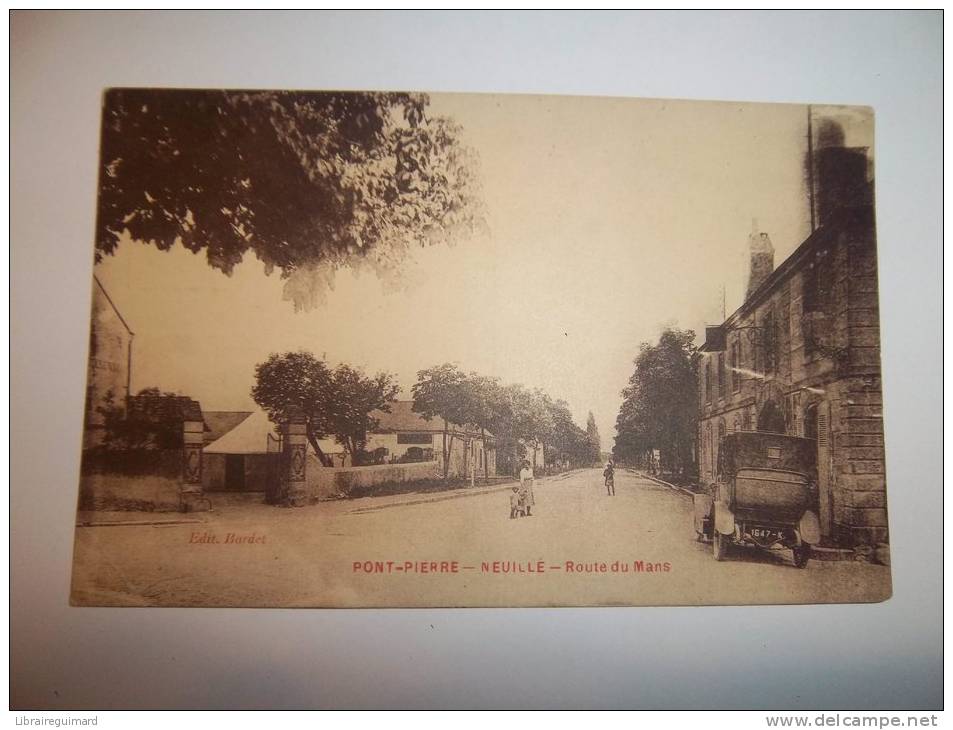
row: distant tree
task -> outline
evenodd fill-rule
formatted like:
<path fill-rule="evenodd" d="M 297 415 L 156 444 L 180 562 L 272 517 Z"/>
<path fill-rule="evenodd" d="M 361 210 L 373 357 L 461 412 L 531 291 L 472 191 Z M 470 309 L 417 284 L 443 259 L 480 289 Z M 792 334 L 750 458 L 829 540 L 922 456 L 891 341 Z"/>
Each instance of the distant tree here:
<path fill-rule="evenodd" d="M 498 447 L 507 437 L 509 432 L 504 422 L 509 412 L 503 389 L 498 379 L 471 372 L 464 381 L 464 388 L 468 391 L 465 400 L 468 410 L 468 421 L 480 429 L 482 442 L 486 449 L 489 441 L 488 432 L 492 434 Z M 484 475 L 489 482 L 489 473 Z"/>
<path fill-rule="evenodd" d="M 472 420 L 473 415 L 472 391 L 467 384 L 467 376 L 454 364 L 447 363 L 417 372 L 417 381 L 412 388 L 413 405 L 412 410 L 429 420 L 437 416 L 443 420 L 443 435 L 442 448 L 444 479 L 449 479 L 449 464 L 454 438 L 459 435 L 451 428 L 451 424 L 463 425 Z"/>
<path fill-rule="evenodd" d="M 571 419 L 567 405 L 562 401 L 555 402 L 542 390 L 529 390 L 520 385 L 502 385 L 497 378 L 489 378 L 472 373 L 467 381 L 472 393 L 468 401 L 471 422 L 494 434 L 498 450 L 506 454 L 504 460 L 510 468 L 514 468 L 516 459 L 521 455 L 520 450 L 532 450 L 530 460 L 535 466 L 539 449 L 545 444 L 558 451 L 557 441 L 566 433 L 565 418 Z M 564 427 L 561 431 L 557 427 L 557 421 Z"/>
<path fill-rule="evenodd" d="M 487 444 L 491 434 L 497 453 L 498 465 L 506 469 L 516 469 L 518 459 L 526 457 L 536 467 L 539 450 L 545 446 L 556 462 L 564 460 L 581 464 L 587 460 L 588 444 L 585 432 L 573 423 L 569 406 L 562 400 L 554 401 L 541 389 L 530 390 L 519 384 L 504 385 L 496 378 L 473 373 L 465 374 L 456 365 L 446 364 L 418 372 L 418 382 L 413 386 L 414 410 L 428 418 L 439 417 L 444 420 L 444 477 L 448 475 L 448 461 L 454 439 L 459 437 L 467 445 L 469 436 L 452 428 L 453 424 L 479 428 L 483 442 Z"/>
<path fill-rule="evenodd" d="M 697 422 L 697 388 L 696 383 L 697 353 L 694 345 L 695 333 L 689 330 L 666 329 L 661 335 L 657 344 L 642 343 L 639 354 L 635 361 L 635 369 L 622 393 L 623 400 L 617 420 L 617 436 L 613 453 L 617 459 L 642 461 L 654 448 L 660 451 L 663 469 L 683 474 L 694 469 L 693 448 Z"/>
<path fill-rule="evenodd" d="M 555 461 L 567 461 L 571 466 L 589 465 L 591 461 L 588 434 L 573 422 L 570 408 L 564 400 L 557 400 L 551 404 L 551 413 L 554 426 L 552 437 L 551 452 Z"/>
<path fill-rule="evenodd" d="M 255 382 L 251 394 L 256 403 L 267 412 L 271 420 L 277 424 L 287 419 L 291 409 L 300 409 L 305 418 L 307 438 L 322 464 L 331 467 L 330 459 L 320 448 L 319 440 L 333 433 L 330 418 L 330 405 L 334 400 L 332 374 L 324 362 L 306 351 L 272 354 L 265 362 L 255 366 Z"/>
<path fill-rule="evenodd" d="M 497 468 L 509 472 L 514 472 L 520 444 L 520 439 L 517 429 L 516 409 L 519 403 L 513 394 L 522 390 L 521 386 L 505 386 L 498 379 L 482 377 L 478 390 L 481 400 L 475 422 L 493 434 L 497 457 Z"/>
<path fill-rule="evenodd" d="M 513 430 L 516 437 L 532 455 L 527 458 L 535 469 L 537 465 L 538 452 L 547 443 L 552 443 L 554 424 L 551 409 L 551 399 L 540 389 L 529 390 L 518 384 L 507 387 L 513 415 Z"/>
<path fill-rule="evenodd" d="M 271 270 L 277 266 L 288 280 L 285 291 L 297 306 L 309 306 L 322 295 L 314 292 L 335 268 L 365 262 L 377 268 L 392 268 L 410 248 L 446 241 L 478 224 L 479 214 L 475 153 L 461 145 L 461 128 L 447 118 L 427 116 L 428 96 L 408 93 L 113 89 L 105 93 L 101 139 L 100 186 L 95 259 L 113 253 L 125 230 L 134 239 L 167 251 L 178 239 L 187 250 L 205 253 L 209 265 L 229 274 L 250 250 Z"/>
<path fill-rule="evenodd" d="M 598 463 L 601 459 L 601 439 L 593 413 L 591 411 L 588 413 L 586 431 L 588 440 L 589 454 L 588 454 L 590 463 Z"/>
<path fill-rule="evenodd" d="M 358 455 L 363 453 L 367 439 L 367 433 L 379 426 L 379 420 L 369 415 L 375 410 L 390 412 L 390 403 L 395 400 L 400 390 L 391 374 L 379 373 L 372 377 L 366 376 L 361 370 L 342 363 L 331 374 L 331 389 L 332 397 L 328 406 L 327 427 L 350 456 L 352 464 L 358 464 Z"/>

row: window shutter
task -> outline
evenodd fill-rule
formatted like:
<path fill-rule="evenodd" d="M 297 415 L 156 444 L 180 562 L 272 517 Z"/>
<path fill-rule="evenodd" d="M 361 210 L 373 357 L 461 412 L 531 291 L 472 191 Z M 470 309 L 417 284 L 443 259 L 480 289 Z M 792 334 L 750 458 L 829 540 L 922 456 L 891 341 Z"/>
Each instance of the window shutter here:
<path fill-rule="evenodd" d="M 827 413 L 819 412 L 817 416 L 817 431 L 818 445 L 822 447 L 829 447 L 829 434 Z"/>
<path fill-rule="evenodd" d="M 826 402 L 818 403 L 817 414 L 817 461 L 821 531 L 823 536 L 831 536 L 833 527 L 833 501 L 832 486 L 833 470 L 830 425 L 830 404 Z"/>

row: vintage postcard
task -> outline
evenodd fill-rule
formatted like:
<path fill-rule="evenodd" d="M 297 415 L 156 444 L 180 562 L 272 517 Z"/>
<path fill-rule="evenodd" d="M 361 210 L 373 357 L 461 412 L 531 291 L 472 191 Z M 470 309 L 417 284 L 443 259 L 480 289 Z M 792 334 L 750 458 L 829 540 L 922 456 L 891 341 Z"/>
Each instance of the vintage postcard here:
<path fill-rule="evenodd" d="M 80 606 L 350 607 L 614 606 L 874 602 L 891 596 L 881 383 L 872 109 L 857 107 L 545 96 L 242 90 L 112 89 L 104 92 L 87 391 L 70 602 Z"/>

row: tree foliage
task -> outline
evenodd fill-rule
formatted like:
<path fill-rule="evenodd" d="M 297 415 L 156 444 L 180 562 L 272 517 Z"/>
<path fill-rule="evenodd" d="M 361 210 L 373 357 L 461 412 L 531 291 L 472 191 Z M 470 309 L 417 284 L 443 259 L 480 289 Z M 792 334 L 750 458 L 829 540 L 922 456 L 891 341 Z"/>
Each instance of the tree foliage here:
<path fill-rule="evenodd" d="M 451 423 L 466 424 L 471 413 L 468 399 L 470 394 L 466 385 L 466 375 L 455 365 L 449 363 L 418 371 L 417 381 L 412 388 L 413 402 L 413 410 L 427 419 L 439 417 Z"/>
<path fill-rule="evenodd" d="M 587 466 L 595 462 L 599 458 L 593 459 L 593 443 L 588 433 L 574 423 L 568 404 L 561 400 L 556 400 L 552 405 L 551 412 L 554 424 L 551 448 L 552 460 L 563 461 L 575 466 Z"/>
<path fill-rule="evenodd" d="M 528 452 L 527 457 L 531 464 L 536 468 L 538 451 L 546 444 L 552 444 L 554 433 L 554 422 L 552 413 L 553 401 L 540 389 L 529 390 L 519 385 L 510 385 L 508 391 L 513 413 L 513 431 L 515 436 L 526 448 Z"/>
<path fill-rule="evenodd" d="M 635 369 L 622 393 L 623 400 L 617 420 L 617 434 L 613 453 L 617 459 L 637 463 L 641 462 L 655 449 L 659 450 L 663 468 L 673 472 L 684 474 L 695 469 L 693 450 L 697 420 L 697 398 L 696 371 L 698 358 L 694 344 L 695 332 L 688 330 L 666 329 L 661 335 L 657 344 L 642 343 L 639 354 L 635 361 Z"/>
<path fill-rule="evenodd" d="M 366 376 L 362 370 L 343 364 L 333 370 L 331 381 L 332 398 L 328 410 L 329 430 L 350 455 L 352 464 L 356 464 L 359 454 L 363 453 L 367 439 L 367 434 L 379 425 L 379 420 L 369 415 L 376 410 L 390 412 L 390 404 L 398 395 L 399 389 L 392 376 L 386 373 L 379 373 L 373 376 Z"/>
<path fill-rule="evenodd" d="M 455 429 L 451 428 L 451 424 L 463 426 L 472 422 L 473 416 L 472 390 L 468 387 L 466 375 L 455 365 L 447 363 L 417 372 L 417 382 L 412 386 L 413 410 L 428 420 L 437 417 L 443 420 L 442 456 L 444 479 L 449 477 L 449 457 L 452 452 L 454 438 L 458 435 Z"/>
<path fill-rule="evenodd" d="M 180 401 L 184 398 L 175 393 L 161 391 L 157 386 L 141 389 L 134 397 L 137 401 L 137 408 L 130 408 L 127 402 L 118 403 L 113 392 L 107 392 L 103 403 L 97 409 L 102 419 L 103 430 L 100 449 L 112 451 L 125 451 L 145 449 L 172 449 L 181 448 L 183 444 L 183 426 L 180 411 Z"/>
<path fill-rule="evenodd" d="M 587 419 L 586 432 L 589 444 L 589 453 L 592 464 L 601 461 L 601 439 L 593 413 L 590 411 Z"/>
<path fill-rule="evenodd" d="M 318 296 L 314 283 L 337 268 L 366 262 L 379 269 L 393 268 L 413 245 L 423 246 L 447 240 L 473 227 L 479 220 L 475 154 L 460 142 L 461 128 L 447 118 L 427 116 L 429 98 L 421 93 L 334 93 L 113 89 L 105 94 L 101 146 L 100 194 L 96 238 L 97 261 L 114 251 L 125 230 L 132 238 L 168 251 L 178 239 L 190 252 L 204 251 L 210 266 L 229 274 L 249 250 L 288 280 L 285 293 L 299 306 L 310 306 Z"/>
<path fill-rule="evenodd" d="M 304 415 L 308 440 L 321 462 L 326 465 L 330 465 L 328 458 L 321 449 L 318 441 L 330 433 L 329 406 L 333 398 L 331 386 L 331 374 L 326 364 L 307 351 L 273 354 L 264 362 L 257 365 L 255 371 L 255 381 L 251 393 L 254 400 L 268 415 L 273 423 L 278 424 L 288 419 L 294 409 Z"/>
<path fill-rule="evenodd" d="M 330 467 L 329 457 L 320 448 L 319 440 L 332 435 L 351 456 L 353 464 L 366 443 L 367 433 L 379 424 L 370 414 L 377 409 L 388 411 L 390 402 L 397 396 L 399 389 L 391 375 L 383 372 L 369 378 L 358 368 L 343 363 L 333 370 L 311 353 L 301 351 L 273 355 L 256 367 L 252 397 L 276 424 L 286 420 L 293 409 L 298 410 L 304 415 L 308 440 L 321 462 Z"/>
<path fill-rule="evenodd" d="M 504 385 L 499 379 L 474 373 L 465 373 L 457 366 L 449 363 L 418 371 L 418 381 L 413 387 L 414 410 L 424 416 L 444 418 L 446 444 L 444 450 L 445 477 L 448 472 L 448 457 L 454 438 L 467 439 L 466 433 L 456 433 L 452 425 L 478 428 L 485 442 L 492 439 L 497 451 L 498 465 L 507 470 L 517 470 L 519 460 L 525 457 L 534 463 L 539 450 L 545 446 L 552 463 L 567 462 L 573 465 L 582 465 L 590 462 L 590 443 L 585 432 L 574 423 L 568 404 L 561 400 L 554 400 L 541 389 L 528 389 L 518 384 Z"/>

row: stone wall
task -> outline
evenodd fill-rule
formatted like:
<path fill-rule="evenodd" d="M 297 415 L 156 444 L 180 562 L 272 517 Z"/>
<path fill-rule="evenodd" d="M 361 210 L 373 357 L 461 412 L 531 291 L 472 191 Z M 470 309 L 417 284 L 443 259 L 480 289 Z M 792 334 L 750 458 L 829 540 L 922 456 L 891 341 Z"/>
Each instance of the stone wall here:
<path fill-rule="evenodd" d="M 880 342 L 876 248 L 871 240 L 859 235 L 847 235 L 844 242 L 849 264 L 849 275 L 846 282 L 847 304 L 844 320 L 847 347 L 846 368 L 849 377 L 844 380 L 844 396 L 841 403 L 842 430 L 836 434 L 836 444 L 840 457 L 835 462 L 836 479 L 841 488 L 841 502 L 835 509 L 835 523 L 841 540 L 847 542 L 882 542 L 888 540 L 886 497 L 885 456 L 883 433 L 883 402 L 880 367 Z"/>
<path fill-rule="evenodd" d="M 365 488 L 387 483 L 400 483 L 434 479 L 440 476 L 438 463 L 434 461 L 405 464 L 355 467 L 322 467 L 314 455 L 309 453 L 307 465 L 307 481 L 311 499 L 318 501 L 346 496 L 357 487 Z"/>
<path fill-rule="evenodd" d="M 202 477 L 203 489 L 206 491 L 225 491 L 225 469 L 226 455 L 221 453 L 203 453 L 202 468 Z"/>
<path fill-rule="evenodd" d="M 83 510 L 115 510 L 178 511 L 181 506 L 180 500 L 183 457 L 182 450 L 155 450 L 138 452 L 84 452 L 80 483 L 79 508 Z"/>
<path fill-rule="evenodd" d="M 98 281 L 94 277 L 93 288 L 85 415 L 85 424 L 83 448 L 91 448 L 99 445 L 102 440 L 103 417 L 98 409 L 108 405 L 123 407 L 128 393 L 132 335 Z"/>

